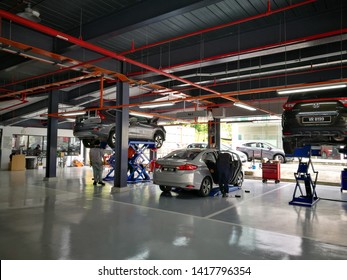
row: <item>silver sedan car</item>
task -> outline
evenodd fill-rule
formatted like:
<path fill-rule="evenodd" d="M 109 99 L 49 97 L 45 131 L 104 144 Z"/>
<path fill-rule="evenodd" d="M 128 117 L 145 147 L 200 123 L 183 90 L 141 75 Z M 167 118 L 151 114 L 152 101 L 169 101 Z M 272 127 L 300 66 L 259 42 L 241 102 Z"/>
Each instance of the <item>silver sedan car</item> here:
<path fill-rule="evenodd" d="M 73 132 L 75 137 L 79 138 L 87 148 L 94 146 L 94 141 L 98 139 L 107 143 L 111 148 L 115 147 L 116 140 L 115 127 L 115 110 L 110 109 L 110 110 L 97 111 L 95 110 L 87 112 L 85 115 L 80 116 L 76 116 L 76 119 Z M 165 140 L 166 136 L 166 132 L 163 126 L 158 125 L 157 122 L 158 118 L 151 119 L 142 117 L 129 117 L 129 128 L 128 132 L 129 140 L 153 141 L 156 148 L 160 148 Z"/>
<path fill-rule="evenodd" d="M 182 149 L 174 151 L 162 158 L 157 160 L 153 176 L 153 183 L 158 185 L 163 192 L 169 192 L 173 188 L 178 189 L 197 190 L 201 196 L 208 196 L 213 187 L 217 187 L 218 181 L 217 174 L 215 171 L 215 166 L 219 151 L 215 149 L 201 149 L 196 148 L 192 149 Z M 230 185 L 242 187 L 244 176 L 242 169 L 242 163 L 238 154 L 228 151 L 223 151 L 231 154 L 233 160 L 231 164 L 232 174 L 230 181 Z"/>

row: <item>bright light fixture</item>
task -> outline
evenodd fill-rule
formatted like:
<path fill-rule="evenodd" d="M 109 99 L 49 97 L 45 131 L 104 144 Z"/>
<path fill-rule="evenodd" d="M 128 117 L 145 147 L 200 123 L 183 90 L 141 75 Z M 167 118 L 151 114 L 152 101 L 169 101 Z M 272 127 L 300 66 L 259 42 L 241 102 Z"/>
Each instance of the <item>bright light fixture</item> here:
<path fill-rule="evenodd" d="M 148 104 L 144 104 L 139 106 L 139 108 L 151 108 L 162 107 L 171 106 L 175 104 L 173 102 L 169 102 L 167 103 L 162 103 L 150 104 L 150 103 Z"/>
<path fill-rule="evenodd" d="M 345 88 L 346 86 L 346 84 L 330 84 L 332 85 L 327 85 L 311 87 L 296 88 L 284 90 L 278 90 L 277 93 L 280 94 L 288 94 L 305 92 L 318 91 L 332 89 L 341 88 Z"/>
<path fill-rule="evenodd" d="M 235 105 L 235 106 L 246 109 L 252 111 L 256 111 L 256 109 L 250 106 L 246 105 L 242 103 L 237 102 L 233 104 Z"/>
<path fill-rule="evenodd" d="M 143 117 L 148 118 L 152 118 L 154 117 L 148 114 L 144 114 L 136 112 L 130 112 L 129 114 L 133 116 Z"/>
<path fill-rule="evenodd" d="M 64 112 L 66 113 L 61 113 L 62 116 L 72 116 L 83 115 L 86 113 L 84 112 Z"/>

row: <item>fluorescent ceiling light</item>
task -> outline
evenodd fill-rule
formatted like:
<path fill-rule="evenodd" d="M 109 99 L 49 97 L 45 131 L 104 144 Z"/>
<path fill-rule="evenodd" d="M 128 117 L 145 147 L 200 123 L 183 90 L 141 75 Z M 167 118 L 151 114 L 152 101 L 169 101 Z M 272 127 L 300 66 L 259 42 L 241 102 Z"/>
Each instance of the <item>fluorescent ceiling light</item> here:
<path fill-rule="evenodd" d="M 154 117 L 148 114 L 144 114 L 136 112 L 130 112 L 130 115 L 135 116 L 143 117 L 148 118 L 152 118 Z"/>
<path fill-rule="evenodd" d="M 72 116 L 83 115 L 86 113 L 84 112 L 70 112 L 72 113 L 67 112 L 65 113 L 61 113 L 62 116 Z"/>
<path fill-rule="evenodd" d="M 250 106 L 246 105 L 242 103 L 237 102 L 233 104 L 235 105 L 235 106 L 246 109 L 252 111 L 256 111 L 256 109 Z"/>
<path fill-rule="evenodd" d="M 340 88 L 345 88 L 346 86 L 346 84 L 330 84 L 332 85 L 327 85 L 311 87 L 296 88 L 292 89 L 284 90 L 278 90 L 277 93 L 280 94 L 287 94 L 296 93 L 307 92 L 324 90 Z"/>
<path fill-rule="evenodd" d="M 148 104 L 140 105 L 139 108 L 152 108 L 161 107 L 172 106 L 175 104 L 172 102 L 167 102 L 169 103 L 164 103 Z"/>

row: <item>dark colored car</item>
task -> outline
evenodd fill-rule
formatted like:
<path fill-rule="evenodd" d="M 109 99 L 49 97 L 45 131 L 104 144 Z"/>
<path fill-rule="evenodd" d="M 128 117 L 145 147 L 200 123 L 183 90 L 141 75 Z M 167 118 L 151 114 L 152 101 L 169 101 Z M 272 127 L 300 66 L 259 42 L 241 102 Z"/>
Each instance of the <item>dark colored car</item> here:
<path fill-rule="evenodd" d="M 283 105 L 284 111 L 282 115 L 283 143 L 283 147 L 286 154 L 293 154 L 295 148 L 307 145 L 347 145 L 347 88 L 338 89 L 301 93 L 297 93 L 289 95 L 287 102 Z"/>
<path fill-rule="evenodd" d="M 213 187 L 218 187 L 218 179 L 216 170 L 216 162 L 219 152 L 217 149 L 195 148 L 188 148 L 174 151 L 164 157 L 157 160 L 155 166 L 153 177 L 153 183 L 158 185 L 163 192 L 169 192 L 172 188 L 176 189 L 197 190 L 201 196 L 208 196 Z M 230 185 L 241 187 L 244 180 L 244 176 L 242 168 L 242 163 L 238 154 L 230 151 L 222 151 L 231 155 L 232 159 L 231 167 L 232 174 L 230 181 Z"/>
<path fill-rule="evenodd" d="M 95 140 L 97 139 L 106 142 L 111 148 L 115 147 L 116 140 L 115 129 L 115 110 L 107 110 L 105 111 L 89 111 L 85 114 L 81 116 L 76 116 L 76 119 L 73 133 L 75 137 L 79 138 L 83 142 L 84 146 L 88 148 L 92 147 Z M 166 132 L 163 126 L 158 125 L 157 122 L 158 118 L 130 117 L 129 120 L 129 140 L 153 141 L 156 148 L 160 148 L 165 140 L 166 136 Z"/>
<path fill-rule="evenodd" d="M 282 163 L 285 163 L 287 161 L 285 155 L 284 150 L 278 148 L 268 143 L 260 142 L 247 142 L 249 143 L 244 143 L 240 146 L 235 149 L 237 150 L 244 153 L 247 157 L 249 161 L 256 159 L 260 160 L 265 158 L 273 160 L 278 160 Z"/>

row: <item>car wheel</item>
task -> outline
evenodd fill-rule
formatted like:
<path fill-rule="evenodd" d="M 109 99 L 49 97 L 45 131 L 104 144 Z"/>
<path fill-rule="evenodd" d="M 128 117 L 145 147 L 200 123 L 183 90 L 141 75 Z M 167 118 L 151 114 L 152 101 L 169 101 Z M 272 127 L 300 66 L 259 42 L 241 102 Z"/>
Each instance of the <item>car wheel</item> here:
<path fill-rule="evenodd" d="M 110 131 L 109 136 L 107 140 L 107 144 L 113 149 L 115 148 L 116 140 L 115 130 L 114 129 L 110 129 L 112 130 Z"/>
<path fill-rule="evenodd" d="M 82 140 L 84 147 L 89 148 L 90 148 L 94 146 L 94 139 L 84 139 Z"/>
<path fill-rule="evenodd" d="M 210 178 L 209 177 L 205 177 L 202 181 L 199 192 L 200 196 L 206 197 L 207 196 L 208 196 L 212 188 L 212 182 Z"/>
<path fill-rule="evenodd" d="M 164 136 L 163 133 L 159 132 L 156 132 L 154 136 L 155 147 L 157 148 L 161 148 L 163 144 L 164 140 Z"/>
<path fill-rule="evenodd" d="M 295 146 L 295 141 L 291 141 L 288 139 L 284 139 L 283 142 L 283 147 L 285 154 L 294 154 L 294 151 L 296 147 L 295 148 L 296 144 Z"/>
<path fill-rule="evenodd" d="M 247 160 L 247 161 L 251 161 L 251 159 L 248 154 L 249 153 L 243 152 L 246 156 Z"/>
<path fill-rule="evenodd" d="M 243 174 L 243 172 L 239 172 L 239 174 L 237 176 L 236 183 L 235 185 L 239 187 L 242 187 L 244 179 Z"/>
<path fill-rule="evenodd" d="M 161 191 L 166 192 L 170 192 L 172 188 L 173 187 L 171 187 L 160 185 L 159 187 Z"/>
<path fill-rule="evenodd" d="M 276 160 L 277 157 L 277 161 L 278 159 L 280 163 L 285 163 L 286 162 L 286 158 L 282 155 L 280 154 L 276 154 L 275 156 L 274 154 L 273 160 Z"/>

